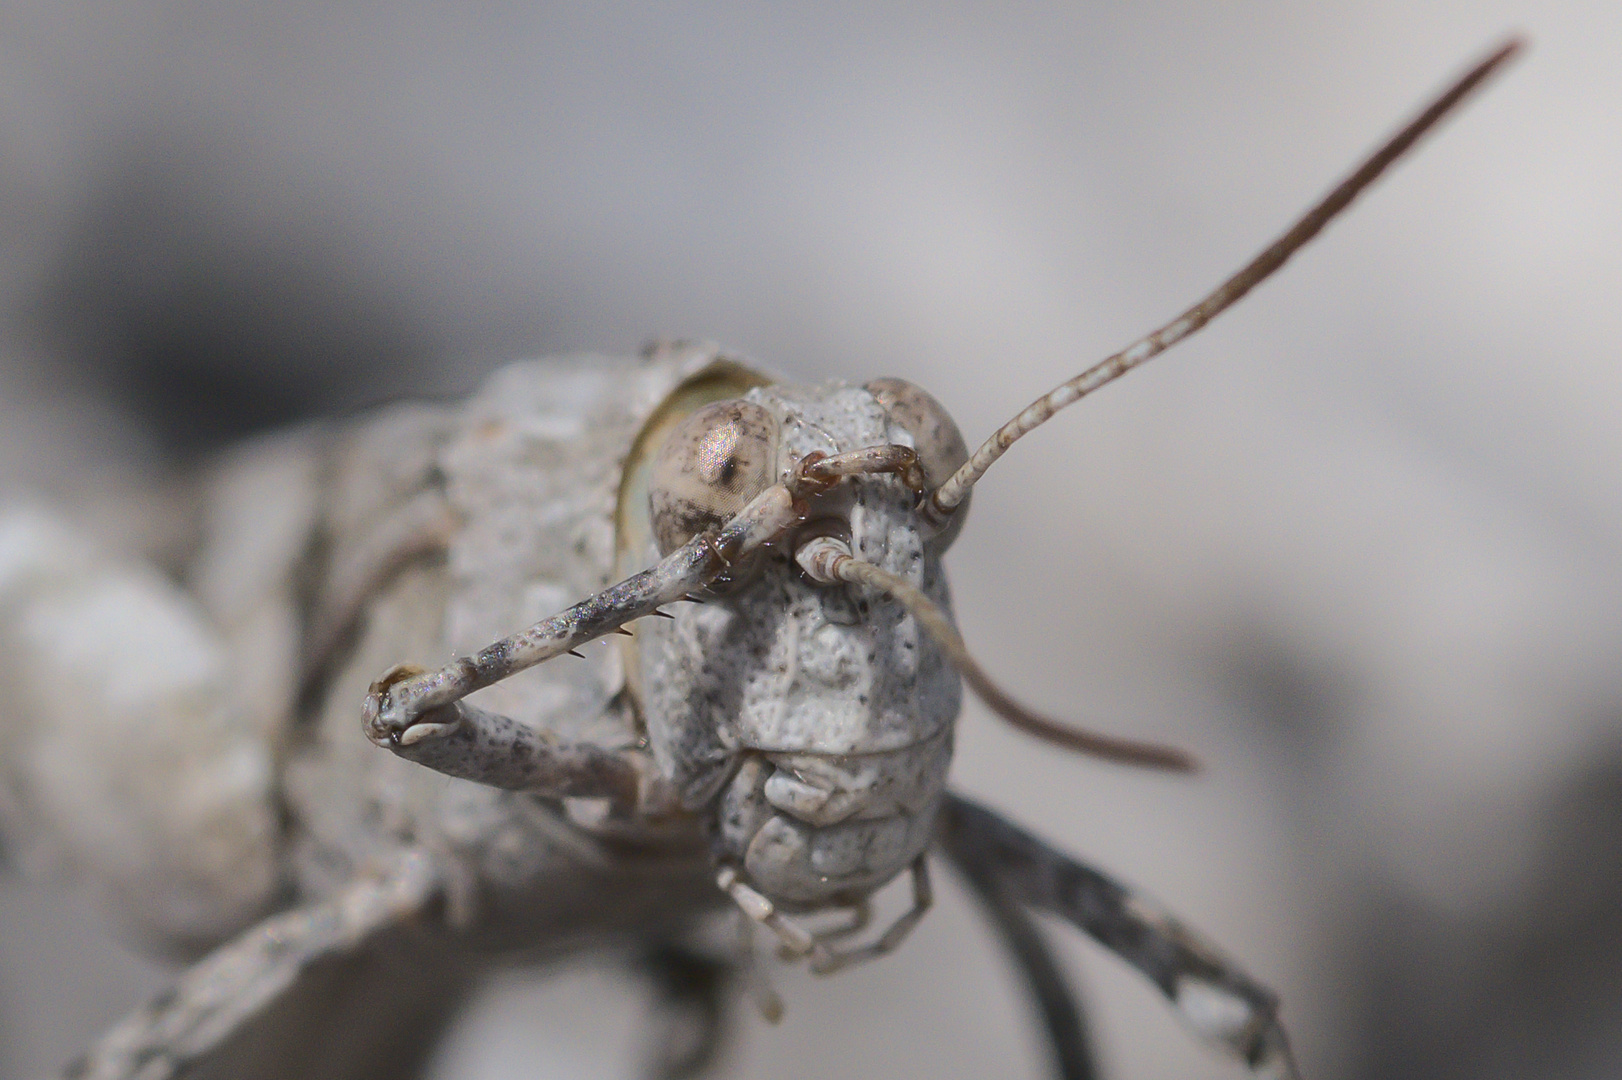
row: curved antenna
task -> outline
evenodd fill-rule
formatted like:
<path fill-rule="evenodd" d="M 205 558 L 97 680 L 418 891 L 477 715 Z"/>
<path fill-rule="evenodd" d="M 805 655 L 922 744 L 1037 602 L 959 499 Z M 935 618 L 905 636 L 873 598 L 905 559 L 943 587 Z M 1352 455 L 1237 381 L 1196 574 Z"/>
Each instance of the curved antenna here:
<path fill-rule="evenodd" d="M 1064 408 L 1196 332 L 1282 266 L 1418 140 L 1486 78 L 1525 47 L 1522 39 L 1512 37 L 1458 80 L 1381 147 L 1272 244 L 1210 294 L 1163 327 L 1095 365 L 1035 401 L 983 443 L 962 467 L 925 499 L 922 509 L 925 518 L 940 528 L 987 470 L 1013 443 Z"/>
<path fill-rule="evenodd" d="M 933 638 L 976 695 L 1000 718 L 1030 735 L 1071 750 L 1123 764 L 1179 772 L 1194 772 L 1199 766 L 1190 754 L 1177 748 L 1111 736 L 1078 728 L 1036 713 L 1012 698 L 993 682 L 972 655 L 947 614 L 911 582 L 852 555 L 849 547 L 837 538 L 822 536 L 807 541 L 796 551 L 795 558 L 811 579 L 826 584 L 841 582 L 864 585 L 879 590 L 901 604 Z"/>

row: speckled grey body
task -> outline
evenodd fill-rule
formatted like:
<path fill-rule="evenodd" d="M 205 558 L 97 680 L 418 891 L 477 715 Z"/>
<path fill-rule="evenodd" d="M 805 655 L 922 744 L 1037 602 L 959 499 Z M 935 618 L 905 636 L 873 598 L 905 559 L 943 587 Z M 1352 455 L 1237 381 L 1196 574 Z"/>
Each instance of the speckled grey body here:
<path fill-rule="evenodd" d="M 245 447 L 220 460 L 195 483 L 190 532 L 172 580 L 147 567 L 139 551 L 94 544 L 47 512 L 0 503 L 0 653 L 14 660 L 8 692 L 0 696 L 0 830 L 25 862 L 67 864 L 113 896 L 114 911 L 163 948 L 188 952 L 217 946 L 171 989 L 115 1025 L 67 1075 L 108 1079 L 174 1078 L 210 1067 L 237 1078 L 409 1076 L 476 972 L 497 958 L 543 956 L 598 941 L 669 946 L 732 902 L 823 970 L 888 953 L 930 904 L 925 850 L 938 840 L 980 888 L 1050 1016 L 1073 1016 L 1075 1004 L 1019 905 L 1047 906 L 1092 933 L 1158 981 L 1200 1031 L 1256 1064 L 1288 1062 L 1274 996 L 1108 879 L 945 790 L 961 684 L 939 646 L 892 595 L 851 584 L 817 584 L 793 551 L 840 539 L 855 558 L 948 605 L 940 556 L 960 525 L 920 527 L 919 477 L 864 467 L 785 491 L 815 454 L 907 463 L 911 447 L 928 483 L 964 457 L 961 439 L 938 403 L 909 383 L 785 387 L 701 347 L 673 347 L 636 362 L 594 356 L 512 364 L 465 404 L 397 407 L 351 425 L 300 430 Z M 748 560 L 707 578 L 712 592 L 627 636 L 582 645 L 581 659 L 505 666 L 513 631 L 587 598 L 588 620 L 608 618 L 621 585 L 675 544 L 714 569 L 727 531 L 688 538 L 748 502 L 789 517 Z M 501 672 L 464 702 L 432 707 L 402 728 L 373 727 L 385 719 L 378 671 L 400 671 L 402 660 L 485 657 Z M 914 907 L 869 944 L 840 952 L 781 914 L 860 904 L 910 867 Z M 714 439 L 670 433 L 715 402 L 737 423 Z M 1051 1029 L 1062 1056 L 1080 1055 L 1073 1023 Z M 290 998 L 337 1001 L 330 1010 L 273 1007 Z"/>
<path fill-rule="evenodd" d="M 482 897 L 519 920 L 511 929 L 511 944 L 531 950 L 553 938 L 624 930 L 656 910 L 674 922 L 714 905 L 707 853 L 696 821 L 630 832 L 581 827 L 555 797 L 456 779 L 378 751 L 358 734 L 358 706 L 377 671 L 403 659 L 464 655 L 609 584 L 615 572 L 615 505 L 625 456 L 645 419 L 683 377 L 712 359 L 706 352 L 679 352 L 643 362 L 589 356 L 518 364 L 499 371 L 467 404 L 445 411 L 413 410 L 366 426 L 347 438 L 336 480 L 358 533 L 383 527 L 390 510 L 360 507 L 366 476 L 412 468 L 392 500 L 397 506 L 438 491 L 453 523 L 440 557 L 421 561 L 374 594 L 351 655 L 327 686 L 318 715 L 319 738 L 286 769 L 288 797 L 311 824 L 295 849 L 297 878 L 311 884 L 332 872 L 331 889 L 376 852 L 380 825 L 400 843 L 429 849 L 446 865 L 454 902 L 473 905 L 468 917 L 496 939 L 509 936 L 478 909 Z M 561 742 L 613 751 L 643 738 L 618 650 L 601 644 L 577 658 L 535 668 L 477 693 L 471 705 L 508 720 L 502 736 L 514 747 Z M 332 799 L 329 792 L 364 777 L 366 798 Z"/>

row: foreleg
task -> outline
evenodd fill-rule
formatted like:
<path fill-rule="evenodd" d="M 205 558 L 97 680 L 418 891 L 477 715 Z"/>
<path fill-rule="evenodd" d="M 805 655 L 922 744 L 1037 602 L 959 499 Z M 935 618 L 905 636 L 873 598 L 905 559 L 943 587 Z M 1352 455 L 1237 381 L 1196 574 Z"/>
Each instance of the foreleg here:
<path fill-rule="evenodd" d="M 658 778 L 647 755 L 639 751 L 609 749 L 587 742 L 569 743 L 505 717 L 459 701 L 434 708 L 405 724 L 380 716 L 377 704 L 391 685 L 419 674 L 422 669 L 399 664 L 374 683 L 365 705 L 365 729 L 369 739 L 402 757 L 445 774 L 508 790 L 535 792 L 552 797 L 607 797 L 623 808 L 654 813 L 674 804 L 668 785 Z"/>
<path fill-rule="evenodd" d="M 1158 986 L 1197 1033 L 1239 1056 L 1253 1069 L 1286 1078 L 1298 1077 L 1278 1016 L 1278 998 L 1168 914 L 1101 873 L 1074 860 L 979 805 L 952 794 L 942 810 L 941 842 L 956 863 L 978 866 L 995 875 L 1003 894 L 1027 905 L 1067 919 L 1145 974 Z"/>

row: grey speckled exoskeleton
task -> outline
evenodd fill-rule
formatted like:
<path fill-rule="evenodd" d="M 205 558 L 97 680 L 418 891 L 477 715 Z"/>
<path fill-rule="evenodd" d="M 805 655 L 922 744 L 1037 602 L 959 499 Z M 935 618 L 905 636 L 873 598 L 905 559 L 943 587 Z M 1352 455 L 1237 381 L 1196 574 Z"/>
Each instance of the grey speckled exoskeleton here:
<path fill-rule="evenodd" d="M 1092 1075 L 1076 1006 L 1027 909 L 1066 918 L 1151 978 L 1198 1034 L 1262 1071 L 1295 1075 L 1274 995 L 1153 904 L 945 787 L 963 681 L 1001 717 L 1053 743 L 1142 766 L 1188 768 L 1181 752 L 1082 732 L 1028 712 L 989 681 L 954 630 L 940 557 L 964 523 L 970 487 L 1013 442 L 1061 408 L 1195 331 L 1271 273 L 1519 46 L 1511 42 L 1473 69 L 1246 268 L 1167 326 L 1036 401 L 971 455 L 943 407 L 908 382 L 788 387 L 707 346 L 658 346 L 639 362 L 586 357 L 511 365 L 458 407 L 399 406 L 362 421 L 264 439 L 220 460 L 198 484 L 195 540 L 182 582 L 101 551 L 47 513 L 17 505 L 0 511 L 0 640 L 11 671 L 0 705 L 0 820 L 13 855 L 75 864 L 156 944 L 203 958 L 66 1068 L 73 1077 L 409 1076 L 482 965 L 616 940 L 642 942 L 680 1007 L 710 1017 L 726 972 L 738 968 L 768 1016 L 780 1007 L 749 944 L 759 926 L 783 955 L 825 973 L 894 949 L 930 905 L 929 853 L 944 852 L 980 897 L 1037 995 L 1062 1076 Z M 912 906 L 890 925 L 867 928 L 870 894 L 907 874 Z M 654 1063 L 660 1076 L 699 1071 L 715 1041 L 703 1036 Z M 742 931 L 720 955 L 701 929 L 731 919 Z M 576 648 L 617 631 L 613 647 Z"/>

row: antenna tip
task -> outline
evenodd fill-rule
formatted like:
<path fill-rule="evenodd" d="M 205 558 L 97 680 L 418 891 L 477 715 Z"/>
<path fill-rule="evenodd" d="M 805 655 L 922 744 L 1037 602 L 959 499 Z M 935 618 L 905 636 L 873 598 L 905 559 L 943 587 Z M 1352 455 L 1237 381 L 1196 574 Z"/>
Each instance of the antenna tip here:
<path fill-rule="evenodd" d="M 1139 764 L 1144 766 L 1182 774 L 1196 774 L 1204 770 L 1201 762 L 1191 754 L 1178 748 L 1164 747 L 1166 748 L 1156 748 L 1160 756 L 1154 759 L 1130 760 L 1126 764 Z"/>
<path fill-rule="evenodd" d="M 1530 38 L 1523 33 L 1517 31 L 1509 34 L 1491 56 L 1488 62 L 1490 66 L 1496 66 L 1510 59 L 1527 50 L 1530 46 Z"/>

